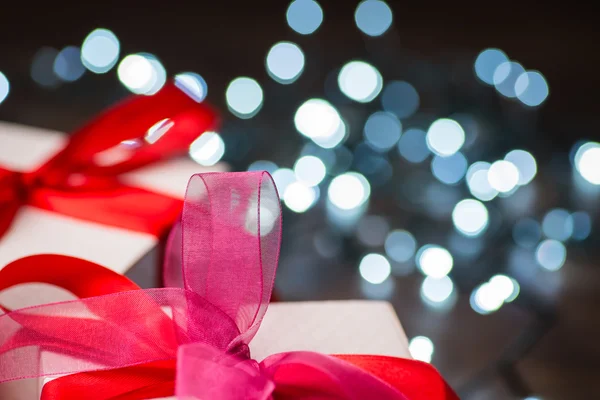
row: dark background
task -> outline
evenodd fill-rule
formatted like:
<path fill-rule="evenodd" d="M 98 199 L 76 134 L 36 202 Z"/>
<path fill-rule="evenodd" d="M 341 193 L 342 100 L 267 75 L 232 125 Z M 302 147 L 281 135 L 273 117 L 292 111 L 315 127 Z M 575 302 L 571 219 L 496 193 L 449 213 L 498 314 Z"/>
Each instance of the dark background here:
<path fill-rule="evenodd" d="M 365 59 L 377 66 L 385 80 L 402 79 L 413 83 L 422 98 L 416 123 L 462 111 L 479 115 L 491 128 L 483 159 L 491 160 L 514 148 L 527 148 L 538 160 L 538 175 L 534 181 L 538 195 L 532 216 L 539 218 L 553 206 L 574 209 L 568 153 L 578 139 L 599 140 L 598 97 L 600 91 L 597 16 L 590 7 L 574 3 L 502 2 L 388 2 L 394 12 L 393 27 L 383 36 L 369 39 L 356 28 L 353 15 L 357 2 L 321 0 L 325 21 L 313 35 L 301 36 L 289 28 L 284 17 L 289 1 L 211 1 L 30 2 L 0 1 L 0 69 L 12 83 L 9 96 L 0 106 L 0 119 L 69 132 L 106 106 L 129 94 L 116 78 L 116 68 L 103 76 L 87 72 L 80 80 L 54 89 L 39 87 L 30 77 L 31 60 L 41 47 L 79 46 L 88 33 L 99 26 L 112 30 L 121 42 L 121 55 L 143 51 L 157 55 L 170 75 L 185 71 L 199 72 L 209 84 L 208 101 L 223 112 L 223 135 L 229 148 L 224 157 L 237 170 L 244 170 L 253 160 L 266 159 L 291 168 L 303 142 L 291 123 L 295 110 L 307 97 L 324 97 L 324 83 L 331 72 L 351 59 Z M 568 248 L 567 264 L 558 272 L 542 272 L 521 283 L 520 298 L 489 315 L 478 315 L 469 306 L 469 293 L 478 284 L 506 268 L 508 254 L 513 245 L 509 234 L 485 238 L 485 248 L 478 259 L 456 267 L 452 274 L 459 293 L 458 302 L 448 311 L 429 309 L 418 296 L 422 276 L 417 272 L 392 278 L 396 287 L 388 299 L 393 302 L 409 337 L 428 335 L 437 347 L 432 361 L 464 399 L 518 399 L 536 395 L 543 399 L 591 399 L 600 397 L 600 271 L 598 264 L 597 217 L 590 239 Z M 365 297 L 357 267 L 359 258 L 367 252 L 353 237 L 339 237 L 342 251 L 333 259 L 320 258 L 313 246 L 314 233 L 327 232 L 322 204 L 301 215 L 286 211 L 283 253 L 277 285 L 282 300 L 325 299 Z M 528 108 L 499 96 L 492 88 L 480 84 L 473 73 L 473 63 L 479 51 L 496 46 L 528 68 L 541 70 L 550 86 L 550 96 L 541 107 Z M 432 238 L 453 228 L 451 223 L 397 208 L 392 192 L 403 184 L 397 170 L 407 166 L 395 164 L 393 180 L 373 192 L 369 213 L 386 216 L 393 227 L 417 226 L 422 238 Z M 263 59 L 271 46 L 282 39 L 298 43 L 307 57 L 304 73 L 294 85 L 281 85 L 268 78 Z M 238 76 L 252 76 L 264 87 L 265 105 L 256 117 L 240 121 L 226 110 L 224 91 L 230 81 Z M 375 101 L 369 105 L 348 105 L 340 111 L 363 119 L 381 106 Z M 587 208 L 593 216 L 598 203 Z"/>

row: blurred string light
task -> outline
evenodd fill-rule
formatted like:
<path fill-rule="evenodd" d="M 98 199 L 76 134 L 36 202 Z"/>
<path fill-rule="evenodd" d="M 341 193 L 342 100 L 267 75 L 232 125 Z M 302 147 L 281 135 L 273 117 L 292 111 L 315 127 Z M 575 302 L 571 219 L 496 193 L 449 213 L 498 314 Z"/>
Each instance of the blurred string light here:
<path fill-rule="evenodd" d="M 355 14 L 355 21 L 359 29 L 364 33 L 370 36 L 380 36 L 388 30 L 392 23 L 393 18 L 392 11 L 388 5 L 384 1 L 378 0 L 363 0 L 357 7 Z"/>
<path fill-rule="evenodd" d="M 581 211 L 577 211 L 579 212 L 574 212 L 571 216 L 573 223 L 573 230 L 572 239 L 579 241 L 584 240 L 589 237 L 592 227 L 592 221 L 590 216 L 587 212 Z"/>
<path fill-rule="evenodd" d="M 6 76 L 0 71 L 0 104 L 6 99 L 10 91 L 10 84 Z"/>
<path fill-rule="evenodd" d="M 328 189 L 328 199 L 333 205 L 342 210 L 350 210 L 358 208 L 367 202 L 370 196 L 370 184 L 364 176 L 355 172 L 349 172 L 336 176 L 331 182 Z"/>
<path fill-rule="evenodd" d="M 546 80 L 540 72 L 536 71 L 528 71 L 522 73 L 517 79 L 515 83 L 515 93 L 518 99 L 524 104 L 531 107 L 539 106 L 541 104 L 545 101 L 549 94 L 549 88 Z"/>
<path fill-rule="evenodd" d="M 263 91 L 258 82 L 251 78 L 247 77 L 237 77 L 228 86 L 226 92 L 226 100 L 228 108 L 233 114 L 242 119 L 249 119 L 256 115 L 261 109 L 263 102 Z"/>
<path fill-rule="evenodd" d="M 372 284 L 380 284 L 387 280 L 391 273 L 391 266 L 388 260 L 381 254 L 372 253 L 364 256 L 361 260 L 359 266 L 359 271 L 362 278 Z"/>
<path fill-rule="evenodd" d="M 431 362 L 434 352 L 434 346 L 432 341 L 428 337 L 424 336 L 416 336 L 410 340 L 409 345 L 409 350 L 413 358 L 420 361 L 427 362 Z"/>
<path fill-rule="evenodd" d="M 474 68 L 477 76 L 480 80 L 489 85 L 494 85 L 494 74 L 499 65 L 503 64 L 504 62 L 508 61 L 508 58 L 504 52 L 495 48 L 490 48 L 482 51 L 477 57 L 475 61 Z"/>
<path fill-rule="evenodd" d="M 208 91 L 207 84 L 203 77 L 196 73 L 190 72 L 185 72 L 176 75 L 174 80 L 177 87 L 186 93 L 191 97 L 197 102 L 202 102 L 206 98 Z"/>
<path fill-rule="evenodd" d="M 320 158 L 310 155 L 299 157 L 294 166 L 294 172 L 297 180 L 309 186 L 316 186 L 326 177 L 326 166 Z"/>
<path fill-rule="evenodd" d="M 514 240 L 517 245 L 523 248 L 528 249 L 534 248 L 539 242 L 541 240 L 542 232 L 540 225 L 538 222 L 531 218 L 525 218 L 515 223 L 512 230 L 512 235 Z"/>
<path fill-rule="evenodd" d="M 80 78 L 85 73 L 85 69 L 81 61 L 81 57 L 79 48 L 74 46 L 67 46 L 60 51 L 56 57 L 53 64 L 53 72 L 62 80 L 68 82 L 73 82 Z"/>
<path fill-rule="evenodd" d="M 306 101 L 299 107 L 294 116 L 294 124 L 299 133 L 306 137 L 311 139 L 320 146 L 326 148 L 331 148 L 336 146 L 342 142 L 346 135 L 346 127 L 338 112 L 330 103 L 325 100 L 316 98 L 313 98 Z"/>
<path fill-rule="evenodd" d="M 403 230 L 394 230 L 388 234 L 384 245 L 387 256 L 394 261 L 402 263 L 411 259 L 415 254 L 417 243 L 415 238 L 410 232 Z"/>
<path fill-rule="evenodd" d="M 469 199 L 465 199 L 456 204 L 452 213 L 452 220 L 455 227 L 458 231 L 466 236 L 477 236 L 483 233 L 487 228 L 489 221 L 489 216 L 488 211 L 485 205 L 477 200 Z"/>
<path fill-rule="evenodd" d="M 560 241 L 552 239 L 546 239 L 540 243 L 536 249 L 535 257 L 538 264 L 545 269 L 552 271 L 560 270 L 566 261 L 566 247 Z"/>
<path fill-rule="evenodd" d="M 576 152 L 574 158 L 574 166 L 581 176 L 588 182 L 595 185 L 600 185 L 600 143 L 594 142 L 586 142 L 579 147 Z"/>
<path fill-rule="evenodd" d="M 163 87 L 166 82 L 166 72 L 163 66 L 157 58 L 151 54 L 147 53 L 129 54 L 120 62 L 117 69 L 117 73 L 120 81 L 127 89 L 136 94 L 151 95 L 156 93 Z"/>
<path fill-rule="evenodd" d="M 247 169 L 247 171 L 266 171 L 273 175 L 274 173 L 278 168 L 277 164 L 271 161 L 263 160 L 257 160 L 249 165 Z"/>
<path fill-rule="evenodd" d="M 430 153 L 426 140 L 426 132 L 420 129 L 416 129 L 412 128 L 405 131 L 400 138 L 398 145 L 398 151 L 403 158 L 412 163 L 419 163 L 426 160 Z"/>
<path fill-rule="evenodd" d="M 294 171 L 288 168 L 280 168 L 275 170 L 272 174 L 273 179 L 277 188 L 278 192 L 283 200 L 283 195 L 287 187 L 292 183 L 296 181 L 296 177 Z"/>
<path fill-rule="evenodd" d="M 549 211 L 544 217 L 542 223 L 542 231 L 547 238 L 565 242 L 570 238 L 573 233 L 573 219 L 570 213 L 566 210 L 557 208 Z"/>
<path fill-rule="evenodd" d="M 497 91 L 504 96 L 509 98 L 513 98 L 517 97 L 517 93 L 515 87 L 517 79 L 526 71 L 521 64 L 511 61 L 506 61 L 499 65 L 494 72 L 493 79 L 494 85 Z"/>
<path fill-rule="evenodd" d="M 520 286 L 516 280 L 505 275 L 495 275 L 487 282 L 474 289 L 470 297 L 470 304 L 473 309 L 480 314 L 488 314 L 498 310 L 505 302 L 511 302 L 516 299 L 520 291 Z"/>
<path fill-rule="evenodd" d="M 427 144 L 430 150 L 439 156 L 445 157 L 453 155 L 461 149 L 465 141 L 465 134 L 464 130 L 460 124 L 454 120 L 446 118 L 436 120 L 432 123 L 427 132 L 426 139 Z"/>
<path fill-rule="evenodd" d="M 35 53 L 31 67 L 31 76 L 34 81 L 41 86 L 51 88 L 58 86 L 60 82 L 54 71 L 54 63 L 58 53 L 56 49 L 48 47 L 43 47 Z"/>
<path fill-rule="evenodd" d="M 348 98 L 361 103 L 368 103 L 377 97 L 381 90 L 383 85 L 383 79 L 380 73 L 374 66 L 362 61 L 351 61 L 342 67 L 338 76 L 338 84 L 341 90 Z"/>
<path fill-rule="evenodd" d="M 439 278 L 435 278 L 428 276 L 423 280 L 420 291 L 421 298 L 428 304 L 436 307 L 440 307 L 449 300 L 453 293 L 454 289 L 454 285 L 450 277 L 446 276 Z"/>
<path fill-rule="evenodd" d="M 401 136 L 402 126 L 400 122 L 396 116 L 387 112 L 374 112 L 367 120 L 364 127 L 364 136 L 367 143 L 376 151 L 386 151 L 392 148 L 397 143 Z"/>
<path fill-rule="evenodd" d="M 287 10 L 286 17 L 288 25 L 295 31 L 300 34 L 305 35 L 311 34 L 315 32 L 323 22 L 323 11 L 319 4 L 313 0 L 294 0 L 289 6 Z"/>
<path fill-rule="evenodd" d="M 283 200 L 286 206 L 291 210 L 297 213 L 302 213 L 306 211 L 315 204 L 319 197 L 319 192 L 318 187 L 313 187 L 309 186 L 303 182 L 298 181 L 294 181 L 287 186 L 283 192 Z"/>
<path fill-rule="evenodd" d="M 384 217 L 376 215 L 370 215 L 364 217 L 359 221 L 356 232 L 356 235 L 359 241 L 364 245 L 374 247 L 383 245 L 386 240 L 390 227 L 388 222 Z"/>
<path fill-rule="evenodd" d="M 472 195 L 482 201 L 489 201 L 495 198 L 499 192 L 489 184 L 488 174 L 491 164 L 486 162 L 479 161 L 474 163 L 467 169 L 466 176 L 467 185 Z"/>
<path fill-rule="evenodd" d="M 487 175 L 489 184 L 492 188 L 501 193 L 506 193 L 510 192 L 517 187 L 520 179 L 519 171 L 517 168 L 512 162 L 504 160 L 498 160 L 490 165 Z"/>
<path fill-rule="evenodd" d="M 109 30 L 100 28 L 93 31 L 85 38 L 81 47 L 81 62 L 89 71 L 99 74 L 106 73 L 115 66 L 118 60 L 120 52 L 120 44 L 118 39 L 114 33 Z"/>
<path fill-rule="evenodd" d="M 383 109 L 396 115 L 399 119 L 408 118 L 418 110 L 420 99 L 417 91 L 410 83 L 402 81 L 392 81 L 386 85 L 382 92 L 381 101 Z"/>
<path fill-rule="evenodd" d="M 296 44 L 289 42 L 279 42 L 272 47 L 269 51 L 266 58 L 266 66 L 269 76 L 277 82 L 283 84 L 290 84 L 297 80 L 303 71 L 305 63 L 305 57 L 303 52 Z"/>
<path fill-rule="evenodd" d="M 189 153 L 191 158 L 199 164 L 205 166 L 212 166 L 219 162 L 223 156 L 225 151 L 225 144 L 221 137 L 218 133 L 209 131 L 202 134 L 190 145 Z"/>
<path fill-rule="evenodd" d="M 535 159 L 532 154 L 524 150 L 513 150 L 507 154 L 503 159 L 513 164 L 517 169 L 519 173 L 519 177 L 518 182 L 519 185 L 525 185 L 532 181 L 537 173 L 537 164 Z"/>
<path fill-rule="evenodd" d="M 449 274 L 453 267 L 453 258 L 449 251 L 440 246 L 434 245 L 426 245 L 421 247 L 416 255 L 417 265 L 422 272 L 427 276 L 439 279 Z"/>
<path fill-rule="evenodd" d="M 436 156 L 432 159 L 431 168 L 433 175 L 441 182 L 449 185 L 453 185 L 459 182 L 464 177 L 467 170 L 468 163 L 465 157 L 462 153 L 458 152 L 450 156 L 445 157 Z"/>

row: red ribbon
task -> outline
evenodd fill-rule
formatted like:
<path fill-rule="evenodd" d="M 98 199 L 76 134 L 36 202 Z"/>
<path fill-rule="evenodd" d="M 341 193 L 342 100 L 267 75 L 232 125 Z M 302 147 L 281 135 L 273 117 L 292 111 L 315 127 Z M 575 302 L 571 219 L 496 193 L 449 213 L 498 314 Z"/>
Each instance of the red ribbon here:
<path fill-rule="evenodd" d="M 0 316 L 0 382 L 28 377 L 70 374 L 47 383 L 42 392 L 42 400 L 75 399 L 140 399 L 176 395 L 185 398 L 220 400 L 312 399 L 455 400 L 456 396 L 432 366 L 421 362 L 391 357 L 356 355 L 326 355 L 309 352 L 289 352 L 272 355 L 259 363 L 251 358 L 248 345 L 258 328 L 267 308 L 275 275 L 281 237 L 281 210 L 274 183 L 266 172 L 194 175 L 189 183 L 181 219 L 171 232 L 164 269 L 167 288 L 141 290 L 126 278 L 92 263 L 64 256 L 33 256 L 16 261 L 0 271 L 0 290 L 23 282 L 45 282 L 60 286 L 76 294 L 81 300 L 50 304 L 12 311 Z M 40 350 L 69 358 L 55 358 L 46 365 L 40 360 Z"/>
<path fill-rule="evenodd" d="M 216 116 L 206 105 L 197 103 L 172 83 L 168 83 L 154 96 L 133 96 L 106 111 L 73 134 L 67 146 L 34 172 L 20 173 L 0 168 L 0 237 L 8 230 L 13 219 L 22 205 L 29 205 L 80 219 L 161 236 L 166 233 L 181 211 L 182 201 L 165 195 L 129 186 L 119 180 L 120 174 L 185 153 L 192 141 L 205 131 L 214 127 Z M 149 130 L 154 133 L 146 138 Z"/>

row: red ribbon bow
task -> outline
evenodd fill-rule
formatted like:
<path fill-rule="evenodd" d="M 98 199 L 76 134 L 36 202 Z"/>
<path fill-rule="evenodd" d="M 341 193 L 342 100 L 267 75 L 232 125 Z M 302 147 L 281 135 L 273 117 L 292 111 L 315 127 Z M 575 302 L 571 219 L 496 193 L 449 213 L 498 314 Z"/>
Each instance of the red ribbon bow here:
<path fill-rule="evenodd" d="M 15 262 L 0 271 L 0 290 L 16 284 L 31 281 L 51 283 L 72 291 L 80 300 L 45 305 L 16 310 L 0 316 L 0 382 L 27 377 L 69 374 L 45 384 L 42 394 L 42 400 L 73 399 L 144 399 L 175 394 L 181 398 L 225 400 L 309 399 L 456 400 L 456 396 L 432 366 L 418 361 L 382 356 L 345 355 L 330 356 L 311 352 L 291 352 L 272 355 L 259 363 L 251 358 L 248 345 L 259 327 L 267 308 L 275 276 L 281 238 L 281 208 L 272 178 L 265 172 L 193 175 L 189 183 L 181 219 L 170 234 L 164 270 L 166 288 L 141 290 L 126 278 L 92 263 L 64 256 L 32 256 Z M 43 363 L 40 351 L 52 355 L 51 362 Z"/>
<path fill-rule="evenodd" d="M 205 105 L 197 103 L 172 83 L 168 83 L 153 96 L 133 96 L 111 108 L 74 133 L 66 147 L 34 172 L 20 173 L 0 168 L 0 237 L 7 231 L 20 206 L 29 205 L 80 219 L 152 234 L 159 236 L 166 233 L 181 211 L 181 200 L 139 188 L 128 186 L 119 180 L 119 175 L 161 160 L 165 160 L 185 152 L 192 141 L 215 124 L 216 115 Z"/>

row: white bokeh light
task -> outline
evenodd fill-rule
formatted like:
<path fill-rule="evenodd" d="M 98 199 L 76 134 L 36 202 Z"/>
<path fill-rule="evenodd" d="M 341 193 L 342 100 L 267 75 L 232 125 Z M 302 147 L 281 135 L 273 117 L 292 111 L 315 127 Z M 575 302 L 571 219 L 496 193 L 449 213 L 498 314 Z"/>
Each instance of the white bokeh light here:
<path fill-rule="evenodd" d="M 444 157 L 438 156 L 434 156 L 431 163 L 431 171 L 435 178 L 439 180 L 439 181 L 448 185 L 453 185 L 458 183 L 465 175 L 468 165 L 468 161 L 462 153 L 458 152 L 450 156 Z"/>
<path fill-rule="evenodd" d="M 201 102 L 206 98 L 208 91 L 207 83 L 199 74 L 191 72 L 185 72 L 175 76 L 175 85 L 179 88 L 186 93 L 196 101 Z"/>
<path fill-rule="evenodd" d="M 441 278 L 449 274 L 453 267 L 453 258 L 449 251 L 440 246 L 432 245 L 424 245 L 419 251 L 416 257 L 418 267 L 424 274 L 433 278 Z"/>
<path fill-rule="evenodd" d="M 467 169 L 466 176 L 466 181 L 471 194 L 478 199 L 482 201 L 489 201 L 495 198 L 499 192 L 490 185 L 488 178 L 488 172 L 491 165 L 490 163 L 480 161 L 474 163 Z"/>
<path fill-rule="evenodd" d="M 305 35 L 311 34 L 317 30 L 323 21 L 323 11 L 319 4 L 313 0 L 294 0 L 289 6 L 287 10 L 286 17 L 289 26 L 295 31 L 300 34 Z"/>
<path fill-rule="evenodd" d="M 475 71 L 478 78 L 485 83 L 492 86 L 494 82 L 493 79 L 494 73 L 499 65 L 509 60 L 504 52 L 498 49 L 490 48 L 482 51 L 476 59 L 474 66 Z"/>
<path fill-rule="evenodd" d="M 450 156 L 459 151 L 465 142 L 465 134 L 464 130 L 460 124 L 454 120 L 445 118 L 441 118 L 432 123 L 427 132 L 426 141 L 430 150 L 436 154 L 443 157 Z"/>
<path fill-rule="evenodd" d="M 366 103 L 375 99 L 380 92 L 383 86 L 383 79 L 379 71 L 371 65 L 362 61 L 352 61 L 343 66 L 338 76 L 338 82 L 340 89 L 346 96 L 355 101 L 362 103 Z"/>
<path fill-rule="evenodd" d="M 434 346 L 432 341 L 428 337 L 422 336 L 416 336 L 410 340 L 409 345 L 409 350 L 413 358 L 417 360 L 427 362 L 431 362 L 434 351 Z"/>
<path fill-rule="evenodd" d="M 328 189 L 328 198 L 331 203 L 338 208 L 344 210 L 351 210 L 359 207 L 367 201 L 370 195 L 370 185 L 364 176 L 355 172 L 349 172 L 336 176 L 331 182 Z"/>
<path fill-rule="evenodd" d="M 326 177 L 326 166 L 320 158 L 310 155 L 301 157 L 297 160 L 294 166 L 294 170 L 297 180 L 309 186 L 316 186 Z"/>
<path fill-rule="evenodd" d="M 284 194 L 286 189 L 291 183 L 296 182 L 296 178 L 295 174 L 293 170 L 288 168 L 279 168 L 272 173 L 272 176 L 280 196 Z"/>
<path fill-rule="evenodd" d="M 549 90 L 547 82 L 543 75 L 537 71 L 530 71 L 526 72 L 523 72 L 517 79 L 515 83 L 515 92 L 518 99 L 524 104 L 531 107 L 539 106 L 541 104 L 545 101 L 549 94 Z"/>
<path fill-rule="evenodd" d="M 519 292 L 519 286 L 517 282 L 513 279 L 505 275 L 499 274 L 492 277 L 489 281 L 490 289 L 506 302 L 510 302 L 514 300 L 517 296 Z"/>
<path fill-rule="evenodd" d="M 120 49 L 120 44 L 115 34 L 109 30 L 105 29 L 96 29 L 89 34 L 85 39 L 81 47 L 81 61 L 86 68 L 92 72 L 99 74 L 107 72 L 115 66 L 118 60 Z"/>
<path fill-rule="evenodd" d="M 8 95 L 10 91 L 10 84 L 8 80 L 5 75 L 1 72 L 0 73 L 0 104 L 5 100 Z"/>
<path fill-rule="evenodd" d="M 487 174 L 489 183 L 491 187 L 499 192 L 504 193 L 510 192 L 518 185 L 520 177 L 519 171 L 515 165 L 509 161 L 504 160 L 500 160 L 491 164 Z"/>
<path fill-rule="evenodd" d="M 424 280 L 421 286 L 420 294 L 425 301 L 433 303 L 442 303 L 449 299 L 452 294 L 454 289 L 454 285 L 450 277 L 446 276 L 439 278 L 435 278 L 428 276 Z"/>
<path fill-rule="evenodd" d="M 136 94 L 152 95 L 162 88 L 166 82 L 166 71 L 162 65 L 152 54 L 145 53 L 127 55 L 119 64 L 117 71 L 119 79 L 123 85 L 132 92 Z"/>
<path fill-rule="evenodd" d="M 359 270 L 361 277 L 371 284 L 380 284 L 387 280 L 391 273 L 391 266 L 388 260 L 381 254 L 372 253 L 364 256 L 360 262 L 359 266 Z"/>
<path fill-rule="evenodd" d="M 505 298 L 502 297 L 504 293 L 497 285 L 493 285 L 489 282 L 486 282 L 475 289 L 471 295 L 470 302 L 473 309 L 480 314 L 488 314 L 498 310 L 504 304 Z"/>
<path fill-rule="evenodd" d="M 330 149 L 334 148 L 338 146 L 344 142 L 348 135 L 347 126 L 343 119 L 340 119 L 340 122 L 336 130 L 328 136 L 317 136 L 311 138 L 314 143 L 321 147 L 326 149 Z"/>
<path fill-rule="evenodd" d="M 392 11 L 388 5 L 384 1 L 378 0 L 363 0 L 357 7 L 355 14 L 355 21 L 359 29 L 364 33 L 370 36 L 379 36 L 386 32 L 392 24 L 393 16 Z"/>
<path fill-rule="evenodd" d="M 279 83 L 286 84 L 290 84 L 297 80 L 304 68 L 305 60 L 304 54 L 300 48 L 296 44 L 289 42 L 279 42 L 272 47 L 269 51 L 266 58 L 266 66 L 269 76 Z"/>
<path fill-rule="evenodd" d="M 547 238 L 561 241 L 565 241 L 569 239 L 573 233 L 574 227 L 574 222 L 571 213 L 564 209 L 557 208 L 549 211 L 544 217 L 542 223 L 542 231 Z"/>
<path fill-rule="evenodd" d="M 342 123 L 340 116 L 336 109 L 328 102 L 322 99 L 313 98 L 306 101 L 299 107 L 294 116 L 294 123 L 297 130 L 303 135 L 312 139 L 320 139 L 325 140 L 335 135 Z"/>
<path fill-rule="evenodd" d="M 216 164 L 223 157 L 225 150 L 225 145 L 220 135 L 215 132 L 205 132 L 196 139 L 190 146 L 189 153 L 191 158 L 199 164 L 205 166 L 211 166 Z"/>
<path fill-rule="evenodd" d="M 263 102 L 263 90 L 256 80 L 248 77 L 237 77 L 228 86 L 226 92 L 226 100 L 228 108 L 233 114 L 242 119 L 249 119 L 256 115 L 261 109 Z"/>
<path fill-rule="evenodd" d="M 594 142 L 587 142 L 579 147 L 575 155 L 574 164 L 576 169 L 583 178 L 590 183 L 596 185 L 600 185 L 600 143 Z"/>
<path fill-rule="evenodd" d="M 548 239 L 541 242 L 537 247 L 535 256 L 537 261 L 540 266 L 548 270 L 553 271 L 559 270 L 564 264 L 566 260 L 566 247 L 559 241 L 551 239 Z"/>
<path fill-rule="evenodd" d="M 296 181 L 288 184 L 283 193 L 283 200 L 286 206 L 291 210 L 297 213 L 302 213 L 308 210 L 315 203 L 318 198 L 318 192 L 316 188 L 309 186 L 302 182 Z"/>
<path fill-rule="evenodd" d="M 452 218 L 454 225 L 458 231 L 467 236 L 477 236 L 484 232 L 488 225 L 489 219 L 488 211 L 485 205 L 477 200 L 469 199 L 465 199 L 456 204 L 452 213 Z"/>
<path fill-rule="evenodd" d="M 510 162 L 517 167 L 519 174 L 519 178 L 518 185 L 525 185 L 532 181 L 537 173 L 537 164 L 535 159 L 532 154 L 524 150 L 513 150 L 507 154 L 503 159 Z"/>

